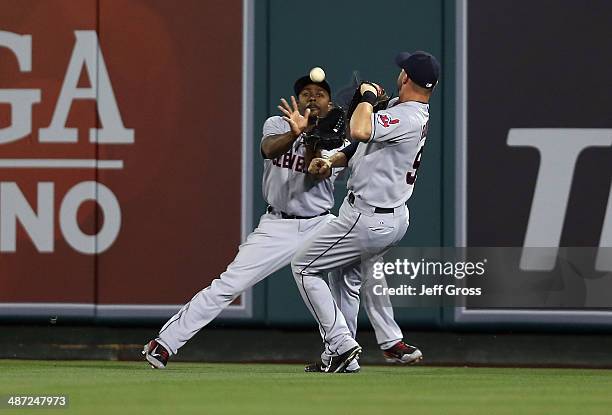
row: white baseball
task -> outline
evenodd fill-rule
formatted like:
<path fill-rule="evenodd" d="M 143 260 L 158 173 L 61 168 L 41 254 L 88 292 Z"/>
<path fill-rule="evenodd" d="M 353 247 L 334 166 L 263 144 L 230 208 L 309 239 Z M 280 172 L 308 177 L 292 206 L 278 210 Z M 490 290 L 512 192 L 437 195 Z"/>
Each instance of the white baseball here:
<path fill-rule="evenodd" d="M 314 82 L 322 82 L 325 78 L 325 73 L 322 68 L 318 67 L 317 67 L 310 69 L 309 75 L 310 79 Z"/>

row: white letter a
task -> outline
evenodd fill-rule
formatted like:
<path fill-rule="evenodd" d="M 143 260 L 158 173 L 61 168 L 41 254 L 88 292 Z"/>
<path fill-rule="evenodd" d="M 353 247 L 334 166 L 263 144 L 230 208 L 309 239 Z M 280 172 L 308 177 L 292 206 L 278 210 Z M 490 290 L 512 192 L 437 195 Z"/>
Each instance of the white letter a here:
<path fill-rule="evenodd" d="M 43 142 L 78 142 L 78 131 L 74 128 L 66 128 L 66 123 L 73 99 L 91 99 L 96 100 L 98 113 L 102 127 L 101 129 L 91 128 L 89 132 L 89 142 L 108 143 L 134 143 L 134 129 L 126 129 L 121 118 L 108 73 L 95 31 L 75 31 L 76 41 L 56 106 L 50 126 L 46 128 L 40 129 L 39 140 Z M 89 88 L 78 88 L 78 83 L 83 67 L 85 67 L 91 84 Z"/>

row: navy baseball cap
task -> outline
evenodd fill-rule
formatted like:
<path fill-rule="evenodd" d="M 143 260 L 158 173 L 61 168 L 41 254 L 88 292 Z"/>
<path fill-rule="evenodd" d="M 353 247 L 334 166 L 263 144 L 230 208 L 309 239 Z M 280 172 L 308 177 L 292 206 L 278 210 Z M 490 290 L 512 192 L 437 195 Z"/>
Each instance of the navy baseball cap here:
<path fill-rule="evenodd" d="M 312 81 L 309 75 L 307 75 L 302 77 L 295 81 L 294 86 L 294 90 L 296 97 L 299 96 L 300 93 L 307 85 L 312 84 L 319 86 L 325 90 L 331 96 L 331 88 L 329 84 L 324 80 L 320 82 L 316 82 Z"/>
<path fill-rule="evenodd" d="M 401 52 L 396 56 L 395 61 L 398 66 L 404 70 L 410 79 L 420 86 L 427 89 L 432 89 L 437 84 L 440 73 L 440 64 L 434 56 L 424 51 L 417 51 L 413 53 Z"/>

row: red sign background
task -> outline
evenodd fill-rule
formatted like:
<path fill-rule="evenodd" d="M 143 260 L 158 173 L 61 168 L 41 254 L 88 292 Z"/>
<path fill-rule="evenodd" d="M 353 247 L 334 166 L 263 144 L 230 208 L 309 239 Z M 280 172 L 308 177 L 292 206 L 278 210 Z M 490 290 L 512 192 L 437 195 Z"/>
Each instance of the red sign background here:
<path fill-rule="evenodd" d="M 3 6 L 0 25 L 4 31 L 32 35 L 32 72 L 20 73 L 14 53 L 0 47 L 0 89 L 36 88 L 41 90 L 41 102 L 33 107 L 33 133 L 18 141 L 0 145 L 0 158 L 64 158 L 122 160 L 125 166 L 121 170 L 27 169 L 0 169 L 0 182 L 15 182 L 36 212 L 37 182 L 54 182 L 54 253 L 39 253 L 22 227 L 18 225 L 16 253 L 0 252 L 0 302 L 59 302 L 113 304 L 181 304 L 216 277 L 234 257 L 240 238 L 240 223 L 242 52 L 242 1 L 182 1 L 177 4 L 163 0 L 121 1 L 27 0 Z M 74 30 L 96 30 L 123 124 L 134 131 L 134 144 L 95 144 L 89 142 L 89 128 L 101 128 L 94 100 L 73 101 L 66 127 L 79 129 L 79 143 L 39 143 L 39 129 L 49 127 L 75 42 Z M 79 254 L 65 242 L 57 218 L 63 197 L 73 185 L 90 180 L 97 181 L 111 189 L 121 205 L 122 223 L 118 237 L 109 249 L 98 255 Z M 94 202 L 87 202 L 79 208 L 78 221 L 83 232 L 93 234 L 103 225 L 104 217 Z M 0 127 L 11 125 L 10 105 L 0 103 Z M 78 86 L 89 87 L 89 80 L 84 70 Z"/>

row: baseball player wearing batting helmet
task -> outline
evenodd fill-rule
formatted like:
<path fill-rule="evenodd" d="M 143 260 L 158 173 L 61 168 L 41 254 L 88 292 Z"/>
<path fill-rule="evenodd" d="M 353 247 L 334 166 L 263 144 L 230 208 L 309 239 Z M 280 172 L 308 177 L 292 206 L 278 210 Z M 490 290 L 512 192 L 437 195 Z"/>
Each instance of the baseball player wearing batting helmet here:
<path fill-rule="evenodd" d="M 341 149 L 318 150 L 315 144 L 309 145 L 304 139 L 330 112 L 332 105 L 330 98 L 331 88 L 327 82 L 314 82 L 307 76 L 298 79 L 293 86 L 297 101 L 292 95 L 290 103 L 282 99 L 279 108 L 283 115 L 268 118 L 264 124 L 261 151 L 264 158 L 263 195 L 269 206 L 261 218 L 258 226 L 240 246 L 236 258 L 210 286 L 200 291 L 172 317 L 161 329 L 157 338 L 146 344 L 142 353 L 153 368 L 164 368 L 169 358 L 200 330 L 210 322 L 239 295 L 247 289 L 288 264 L 298 248 L 322 226 L 334 217 L 328 212 L 334 206 L 333 183 L 341 169 L 330 169 L 321 175 L 309 175 L 307 167 L 314 157 L 331 157 Z M 373 306 L 380 306 L 375 313 L 377 336 L 388 341 L 397 337 L 397 329 L 392 314 L 379 303 L 372 302 Z M 346 267 L 347 280 L 359 279 L 359 275 L 350 276 L 350 272 L 357 272 L 356 268 Z M 349 141 L 340 140 L 341 145 L 346 147 Z"/>
<path fill-rule="evenodd" d="M 348 165 L 351 171 L 347 184 L 348 192 L 337 217 L 316 230 L 315 236 L 302 246 L 292 260 L 292 269 L 301 295 L 318 323 L 325 345 L 322 360 L 323 371 L 342 372 L 360 354 L 361 348 L 354 338 L 342 313 L 334 301 L 331 291 L 322 277 L 335 268 L 350 266 L 361 262 L 363 279 L 371 278 L 373 265 L 389 248 L 401 240 L 408 228 L 409 218 L 406 203 L 412 194 L 428 129 L 430 97 L 438 81 L 441 66 L 432 55 L 420 51 L 412 54 L 404 52 L 397 55 L 396 62 L 401 69 L 397 79 L 399 97 L 389 102 L 388 109 L 373 113 L 373 106 L 379 99 L 382 90 L 375 84 L 362 83 L 359 88 L 361 98 L 350 119 L 350 135 L 358 141 L 328 158 L 314 158 L 308 168 L 314 174 L 323 175 L 332 168 Z M 412 347 L 410 356 L 421 355 L 417 348 Z M 358 296 L 353 303 L 358 308 Z"/>

